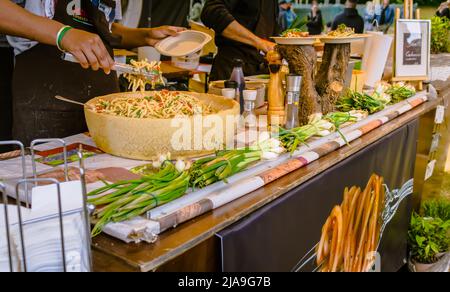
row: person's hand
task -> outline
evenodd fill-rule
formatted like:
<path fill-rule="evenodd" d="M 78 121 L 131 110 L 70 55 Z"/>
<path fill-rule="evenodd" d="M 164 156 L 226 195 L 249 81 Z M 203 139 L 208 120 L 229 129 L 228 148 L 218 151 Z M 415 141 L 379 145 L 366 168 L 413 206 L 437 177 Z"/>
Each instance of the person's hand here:
<path fill-rule="evenodd" d="M 145 28 L 146 35 L 145 39 L 146 43 L 150 46 L 154 46 L 160 41 L 168 37 L 173 36 L 177 36 L 179 32 L 186 30 L 186 29 L 181 27 L 167 26 L 163 26 L 161 27 L 146 29 Z"/>
<path fill-rule="evenodd" d="M 446 2 L 441 3 L 438 9 L 438 11 L 443 12 L 443 10 L 444 10 L 450 7 L 450 2 L 448 1 Z"/>
<path fill-rule="evenodd" d="M 99 36 L 91 33 L 76 29 L 70 29 L 62 40 L 61 45 L 64 50 L 72 54 L 79 62 L 82 67 L 86 69 L 90 67 L 95 71 L 97 71 L 102 68 L 106 74 L 109 74 L 114 65 L 114 62 Z"/>
<path fill-rule="evenodd" d="M 259 39 L 257 42 L 256 47 L 258 50 L 262 51 L 267 54 L 269 52 L 274 50 L 276 45 L 276 44 L 269 41 L 263 39 Z"/>

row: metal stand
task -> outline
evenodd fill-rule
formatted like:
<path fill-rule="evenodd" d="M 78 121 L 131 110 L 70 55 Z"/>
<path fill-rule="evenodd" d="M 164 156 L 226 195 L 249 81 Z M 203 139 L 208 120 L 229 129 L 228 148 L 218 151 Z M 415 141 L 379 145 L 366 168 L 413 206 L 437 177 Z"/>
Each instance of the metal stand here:
<path fill-rule="evenodd" d="M 40 144 L 54 142 L 62 145 L 64 150 L 64 162 L 65 182 L 69 182 L 69 177 L 67 153 L 67 149 L 65 141 L 60 139 L 41 139 L 31 142 L 32 178 L 27 178 L 25 154 L 25 149 L 22 143 L 15 141 L 0 142 L 0 146 L 5 145 L 12 145 L 19 146 L 21 150 L 22 164 L 23 172 L 22 179 L 15 184 L 15 191 L 18 221 L 17 223 L 19 231 L 22 257 L 21 271 L 28 272 L 27 257 L 24 232 L 24 225 L 39 223 L 58 218 L 59 222 L 59 231 L 61 240 L 61 244 L 63 271 L 67 273 L 66 244 L 64 234 L 64 217 L 75 213 L 73 212 L 64 212 L 62 203 L 61 190 L 61 183 L 57 179 L 51 178 L 39 179 L 35 159 L 35 146 Z M 25 185 L 25 189 L 26 207 L 29 208 L 28 184 L 36 187 L 43 182 L 52 185 L 56 185 L 57 191 L 57 196 L 58 214 L 36 219 L 31 222 L 23 222 L 22 209 L 20 198 L 20 190 L 22 185 Z M 80 163 L 79 169 L 80 173 L 80 180 L 82 192 L 83 202 L 82 216 L 84 233 L 86 237 L 84 244 L 84 248 L 87 253 L 88 269 L 92 271 L 92 264 L 90 232 L 89 212 L 88 212 L 83 154 L 79 151 L 78 155 Z M 0 192 L 3 198 L 5 217 L 5 227 L 9 260 L 9 270 L 14 273 L 14 263 L 13 252 L 11 242 L 11 223 L 8 210 L 8 200 L 5 183 L 0 183 Z"/>

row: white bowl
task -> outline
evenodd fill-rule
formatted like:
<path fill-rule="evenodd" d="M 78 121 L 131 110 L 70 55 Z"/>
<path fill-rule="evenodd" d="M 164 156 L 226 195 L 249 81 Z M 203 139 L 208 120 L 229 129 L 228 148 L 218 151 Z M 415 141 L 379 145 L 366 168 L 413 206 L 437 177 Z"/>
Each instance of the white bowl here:
<path fill-rule="evenodd" d="M 155 47 L 157 51 L 163 55 L 171 57 L 179 57 L 188 56 L 194 53 L 201 51 L 205 45 L 209 43 L 213 39 L 207 34 L 202 32 L 196 31 L 189 30 L 178 33 L 178 36 L 173 37 L 169 37 L 165 39 L 158 43 Z"/>

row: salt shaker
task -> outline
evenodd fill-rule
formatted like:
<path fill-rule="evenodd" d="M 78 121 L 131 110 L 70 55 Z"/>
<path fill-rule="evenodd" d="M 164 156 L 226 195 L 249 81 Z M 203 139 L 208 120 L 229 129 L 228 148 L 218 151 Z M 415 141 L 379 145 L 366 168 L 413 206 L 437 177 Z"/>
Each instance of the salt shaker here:
<path fill-rule="evenodd" d="M 244 108 L 243 116 L 244 120 L 244 126 L 248 128 L 253 128 L 257 126 L 257 118 L 255 112 L 255 100 L 256 102 L 258 92 L 255 90 L 244 90 L 243 92 Z"/>
<path fill-rule="evenodd" d="M 286 98 L 286 122 L 285 127 L 287 130 L 299 127 L 299 106 L 301 90 L 302 77 L 297 75 L 291 75 L 286 76 L 287 87 Z"/>

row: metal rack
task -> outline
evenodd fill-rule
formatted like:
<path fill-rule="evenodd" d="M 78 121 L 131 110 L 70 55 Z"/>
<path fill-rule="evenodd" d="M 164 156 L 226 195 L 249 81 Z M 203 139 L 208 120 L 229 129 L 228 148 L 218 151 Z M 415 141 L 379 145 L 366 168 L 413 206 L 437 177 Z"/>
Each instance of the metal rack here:
<path fill-rule="evenodd" d="M 82 222 L 83 234 L 84 239 L 82 245 L 82 249 L 86 252 L 85 261 L 85 265 L 90 272 L 92 268 L 91 243 L 89 216 L 86 193 L 85 170 L 82 151 L 78 151 L 80 179 L 82 194 L 82 200 L 83 206 L 81 210 L 66 212 L 63 210 L 61 185 L 70 181 L 69 174 L 67 147 L 65 141 L 60 139 L 40 139 L 31 142 L 32 176 L 27 176 L 25 149 L 22 143 L 15 141 L 0 142 L 0 146 L 18 146 L 20 149 L 22 164 L 22 178 L 18 181 L 14 183 L 17 212 L 17 222 L 11 222 L 11 207 L 9 204 L 6 184 L 9 182 L 0 182 L 0 192 L 2 196 L 4 207 L 4 218 L 0 218 L 0 222 L 4 220 L 5 226 L 6 242 L 9 259 L 9 272 L 15 272 L 11 230 L 18 227 L 18 234 L 20 244 L 19 249 L 23 258 L 17 260 L 20 264 L 20 271 L 28 272 L 26 241 L 24 231 L 24 227 L 30 224 L 38 224 L 48 222 L 55 219 L 58 220 L 63 272 L 67 272 L 67 257 L 66 242 L 64 226 L 64 217 L 80 213 Z M 25 205 L 28 210 L 30 206 L 29 195 L 29 191 L 43 183 L 56 186 L 57 196 L 57 214 L 39 217 L 31 221 L 23 222 L 23 208 L 21 204 L 20 195 L 21 187 L 24 187 L 25 193 Z M 54 178 L 38 178 L 37 168 L 35 158 L 35 149 L 37 145 L 54 142 L 63 146 L 65 182 L 62 183 Z M 79 262 L 84 263 L 81 257 Z"/>

